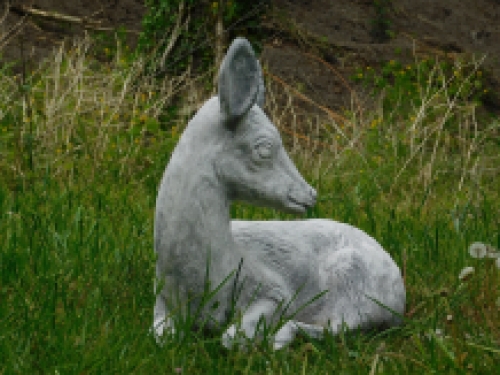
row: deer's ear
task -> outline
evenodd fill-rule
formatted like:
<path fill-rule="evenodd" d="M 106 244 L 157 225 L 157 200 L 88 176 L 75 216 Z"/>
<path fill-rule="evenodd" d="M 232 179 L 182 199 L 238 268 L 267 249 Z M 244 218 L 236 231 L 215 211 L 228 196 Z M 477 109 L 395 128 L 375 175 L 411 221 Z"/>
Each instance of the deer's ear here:
<path fill-rule="evenodd" d="M 249 42 L 243 38 L 236 38 L 232 43 L 228 50 L 226 55 L 222 62 L 219 73 L 218 92 L 221 110 L 226 124 L 233 127 L 244 114 L 257 102 L 257 98 L 260 91 L 261 71 L 259 63 Z"/>

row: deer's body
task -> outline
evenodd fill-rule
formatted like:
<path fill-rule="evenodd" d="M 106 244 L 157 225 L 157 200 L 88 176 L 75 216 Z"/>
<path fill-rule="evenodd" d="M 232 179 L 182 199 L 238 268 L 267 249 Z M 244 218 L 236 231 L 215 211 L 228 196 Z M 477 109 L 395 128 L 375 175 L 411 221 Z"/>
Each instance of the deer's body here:
<path fill-rule="evenodd" d="M 250 268 L 258 269 L 257 280 L 262 279 L 259 274 L 274 275 L 276 270 L 280 271 L 274 281 L 282 299 L 291 300 L 297 291 L 301 291 L 292 302 L 290 308 L 291 312 L 297 311 L 315 296 L 326 290 L 330 291 L 295 316 L 296 320 L 304 323 L 326 327 L 329 323 L 333 328 L 344 322 L 350 327 L 368 328 L 375 321 L 389 325 L 397 322 L 398 318 L 384 308 L 375 304 L 366 295 L 378 301 L 382 301 L 397 311 L 402 311 L 401 297 L 402 287 L 400 272 L 390 257 L 375 240 L 362 231 L 345 223 L 321 219 L 292 221 L 232 221 L 232 231 L 238 248 L 245 249 L 245 260 Z M 360 315 L 367 314 L 370 318 L 362 320 Z"/>
<path fill-rule="evenodd" d="M 230 221 L 229 209 L 232 200 L 238 200 L 299 213 L 315 204 L 316 192 L 301 176 L 284 150 L 278 131 L 261 109 L 264 92 L 260 67 L 248 42 L 238 38 L 230 48 L 220 70 L 219 96 L 208 100 L 189 123 L 178 144 L 165 171 L 158 193 L 155 221 L 155 248 L 158 256 L 156 273 L 165 283 L 156 300 L 154 329 L 157 336 L 161 336 L 165 329 L 174 328 L 168 312 L 189 304 L 195 310 L 206 287 L 206 271 L 208 259 L 210 287 L 215 289 L 243 261 L 238 280 L 244 285 L 238 292 L 235 307 L 243 312 L 241 327 L 246 336 L 253 337 L 259 319 L 271 320 L 281 302 L 290 303 L 289 311 L 293 312 L 327 289 L 326 294 L 298 314 L 277 332 L 274 347 L 279 348 L 291 341 L 299 328 L 318 337 L 325 327 L 335 333 L 344 323 L 352 329 L 397 324 L 400 319 L 389 310 L 403 314 L 405 302 L 405 291 L 399 268 L 377 242 L 365 233 L 348 225 L 329 220 L 267 221 Z M 210 324 L 223 324 L 234 299 L 235 289 L 230 279 L 214 297 L 219 303 L 218 307 L 204 310 L 201 319 Z M 231 346 L 236 336 L 236 326 L 230 326 L 222 339 L 226 346 Z"/>

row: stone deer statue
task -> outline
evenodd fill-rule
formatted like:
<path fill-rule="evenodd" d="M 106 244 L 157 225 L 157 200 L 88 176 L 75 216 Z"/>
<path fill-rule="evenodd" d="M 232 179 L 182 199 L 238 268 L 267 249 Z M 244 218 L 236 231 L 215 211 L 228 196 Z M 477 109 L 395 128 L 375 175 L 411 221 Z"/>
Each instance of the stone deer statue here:
<path fill-rule="evenodd" d="M 335 334 L 345 325 L 352 329 L 400 324 L 405 305 L 405 290 L 400 270 L 387 252 L 371 237 L 362 231 L 347 224 L 321 219 L 289 221 L 250 221 L 230 220 L 231 201 L 237 200 L 296 213 L 303 213 L 315 204 L 316 192 L 302 177 L 284 149 L 279 132 L 263 111 L 264 87 L 261 68 L 247 39 L 238 38 L 233 41 L 220 67 L 217 96 L 208 100 L 189 123 L 178 143 L 165 170 L 157 196 L 154 233 L 157 257 L 156 276 L 162 286 L 156 293 L 153 330 L 157 340 L 167 331 L 175 330 L 170 312 L 185 311 L 187 305 L 193 311 L 200 307 L 202 295 L 208 284 L 212 289 L 221 286 L 214 298 L 218 302 L 201 309 L 199 320 L 208 326 L 218 326 L 226 323 L 229 309 L 236 308 L 240 313 L 240 323 L 229 327 L 222 337 L 223 344 L 230 348 L 243 334 L 251 339 L 258 333 L 262 320 L 271 325 L 284 307 L 297 314 L 277 331 L 273 338 L 274 348 L 278 349 L 292 341 L 299 330 L 318 338 L 326 329 Z M 240 287 L 235 287 L 235 277 L 242 282 Z M 316 296 L 325 291 L 323 295 L 307 305 Z M 233 298 L 238 288 L 238 299 Z"/>

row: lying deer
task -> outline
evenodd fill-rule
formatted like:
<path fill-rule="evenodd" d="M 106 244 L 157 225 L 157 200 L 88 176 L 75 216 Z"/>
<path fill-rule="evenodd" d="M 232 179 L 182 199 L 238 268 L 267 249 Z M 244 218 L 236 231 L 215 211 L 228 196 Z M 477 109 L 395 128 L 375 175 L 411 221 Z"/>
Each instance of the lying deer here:
<path fill-rule="evenodd" d="M 335 335 L 344 325 L 352 329 L 400 324 L 405 305 L 405 290 L 400 270 L 387 252 L 369 235 L 350 225 L 323 219 L 289 221 L 250 221 L 230 220 L 230 202 L 237 200 L 302 214 L 315 204 L 316 192 L 303 178 L 285 151 L 278 131 L 263 111 L 264 87 L 260 65 L 248 41 L 237 37 L 230 47 L 220 67 L 217 97 L 208 100 L 189 123 L 173 153 L 164 173 L 157 196 L 155 222 L 155 250 L 157 254 L 156 275 L 163 287 L 157 293 L 154 311 L 154 333 L 159 341 L 165 331 L 174 331 L 171 311 L 184 311 L 188 305 L 193 312 L 200 306 L 207 283 L 212 288 L 221 287 L 214 298 L 219 302 L 202 308 L 200 318 L 208 327 L 227 323 L 228 311 L 233 308 L 242 313 L 240 324 L 228 327 L 221 341 L 229 348 L 244 334 L 249 339 L 258 334 L 261 320 L 271 325 L 278 315 L 276 311 L 287 306 L 290 312 L 299 310 L 292 320 L 287 321 L 273 336 L 274 348 L 278 349 L 292 341 L 299 329 L 314 337 L 320 337 L 325 328 Z M 324 295 L 307 305 L 312 299 L 324 291 Z M 241 282 L 241 287 L 235 287 L 236 276 Z M 233 298 L 238 288 L 238 299 Z"/>

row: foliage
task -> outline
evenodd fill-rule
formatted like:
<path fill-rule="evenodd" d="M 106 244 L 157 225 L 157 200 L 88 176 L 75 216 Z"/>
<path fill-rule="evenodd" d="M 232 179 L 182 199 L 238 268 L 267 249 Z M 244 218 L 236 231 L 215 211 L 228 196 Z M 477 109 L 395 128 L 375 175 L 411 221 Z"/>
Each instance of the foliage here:
<path fill-rule="evenodd" d="M 372 34 L 374 38 L 380 42 L 384 42 L 394 37 L 394 33 L 391 29 L 392 22 L 389 17 L 390 12 L 392 7 L 392 0 L 374 0 L 373 3 L 375 10 L 375 16 L 372 22 Z"/>
<path fill-rule="evenodd" d="M 428 92 L 432 95 L 442 93 L 442 88 L 446 85 L 446 95 L 461 102 L 470 102 L 479 104 L 488 91 L 484 86 L 483 73 L 480 67 L 481 62 L 468 62 L 457 60 L 453 63 L 429 59 L 424 59 L 411 64 L 404 65 L 395 59 L 383 64 L 379 72 L 371 68 L 359 69 L 353 77 L 355 80 L 373 88 L 373 95 L 379 95 L 383 90 L 385 97 L 385 106 L 389 107 L 401 104 L 406 105 L 405 110 L 422 106 L 422 92 Z"/>
<path fill-rule="evenodd" d="M 134 52 L 129 47 L 127 41 L 127 32 L 125 27 L 118 27 L 114 33 L 114 37 L 110 37 L 110 33 L 107 31 L 95 31 L 91 32 L 92 47 L 87 51 L 93 59 L 97 60 L 109 65 L 114 63 L 118 59 L 122 64 L 126 63 L 130 65 L 135 57 Z"/>
<path fill-rule="evenodd" d="M 220 1 L 196 0 L 146 0 L 147 12 L 143 20 L 143 30 L 140 37 L 139 46 L 140 51 L 153 51 L 153 56 L 161 56 L 167 46 L 172 40 L 168 37 L 177 24 L 182 26 L 178 40 L 174 40 L 174 45 L 165 68 L 168 73 L 175 75 L 184 70 L 193 62 L 197 63 L 198 71 L 205 70 L 213 61 L 215 26 L 216 19 L 220 6 L 223 6 L 226 40 L 230 40 L 235 36 L 246 36 L 253 42 L 257 41 L 260 34 L 258 26 L 259 17 L 263 12 L 269 0 L 260 0 L 256 3 L 236 0 Z"/>

